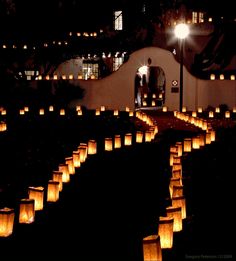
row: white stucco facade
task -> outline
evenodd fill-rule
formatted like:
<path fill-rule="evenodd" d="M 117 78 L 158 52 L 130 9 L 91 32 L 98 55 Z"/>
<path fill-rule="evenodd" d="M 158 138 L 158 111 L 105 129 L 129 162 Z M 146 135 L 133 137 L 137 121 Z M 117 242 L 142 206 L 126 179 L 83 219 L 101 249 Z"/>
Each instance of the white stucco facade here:
<path fill-rule="evenodd" d="M 118 71 L 100 80 L 72 80 L 74 85 L 78 85 L 85 90 L 83 99 L 76 101 L 74 101 L 72 105 L 82 105 L 90 109 L 94 109 L 98 108 L 102 105 L 109 109 L 115 109 L 124 110 L 126 106 L 134 110 L 135 105 L 134 100 L 135 100 L 134 85 L 135 76 L 138 68 L 144 65 L 148 65 L 148 59 L 151 58 L 151 66 L 158 66 L 162 68 L 165 74 L 166 80 L 166 94 L 165 104 L 169 110 L 179 110 L 179 93 L 172 93 L 171 90 L 173 80 L 177 80 L 179 83 L 180 69 L 179 65 L 174 58 L 172 53 L 166 50 L 155 47 L 150 47 L 141 49 L 131 54 L 128 61 L 121 66 Z M 190 74 L 184 66 L 183 75 L 183 106 L 186 106 L 188 110 L 196 110 L 200 105 L 204 109 L 210 105 L 216 107 L 222 104 L 227 104 L 230 109 L 236 105 L 236 80 L 204 80 L 198 79 Z M 68 70 L 68 62 L 64 69 L 60 65 L 60 70 L 56 71 L 56 74 L 67 74 Z M 72 70 L 71 74 L 74 74 Z"/>

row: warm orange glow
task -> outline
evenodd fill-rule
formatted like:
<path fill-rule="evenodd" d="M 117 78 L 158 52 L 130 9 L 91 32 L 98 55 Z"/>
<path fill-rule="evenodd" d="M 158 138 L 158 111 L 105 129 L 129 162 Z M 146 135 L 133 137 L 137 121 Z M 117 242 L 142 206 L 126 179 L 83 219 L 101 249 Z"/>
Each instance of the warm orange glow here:
<path fill-rule="evenodd" d="M 49 111 L 52 112 L 54 111 L 54 107 L 52 106 L 53 105 L 49 106 Z"/>
<path fill-rule="evenodd" d="M 55 202 L 59 200 L 59 194 L 60 190 L 59 187 L 60 183 L 57 181 L 49 180 L 48 182 L 47 197 L 47 201 L 50 202 Z"/>
<path fill-rule="evenodd" d="M 8 208 L 4 207 L 6 208 L 0 209 L 0 237 L 7 237 L 11 235 L 13 231 L 14 219 L 15 214 L 14 213 L 14 209 Z"/>
<path fill-rule="evenodd" d="M 44 115 L 44 113 L 45 113 L 43 108 L 42 107 L 39 111 L 39 115 Z"/>
<path fill-rule="evenodd" d="M 101 111 L 105 111 L 105 106 L 103 104 L 100 108 Z"/>
<path fill-rule="evenodd" d="M 113 114 L 114 116 L 118 116 L 119 114 L 119 110 L 114 110 Z"/>
<path fill-rule="evenodd" d="M 95 140 L 89 140 L 88 143 L 88 153 L 89 155 L 93 155 L 97 153 L 97 144 Z"/>
<path fill-rule="evenodd" d="M 163 106 L 162 110 L 163 112 L 167 112 L 168 110 L 167 106 Z"/>
<path fill-rule="evenodd" d="M 65 162 L 68 166 L 68 170 L 70 175 L 76 174 L 75 173 L 75 169 L 73 161 L 73 157 L 66 157 L 65 160 Z"/>
<path fill-rule="evenodd" d="M 215 80 L 215 74 L 211 74 L 210 76 L 210 80 Z"/>
<path fill-rule="evenodd" d="M 112 151 L 113 149 L 113 143 L 112 138 L 105 138 L 105 151 Z"/>
<path fill-rule="evenodd" d="M 119 135 L 115 135 L 114 148 L 121 148 L 121 136 Z"/>
<path fill-rule="evenodd" d="M 145 142 L 151 142 L 152 134 L 151 136 L 151 131 L 147 130 L 145 132 Z"/>
<path fill-rule="evenodd" d="M 44 209 L 43 208 L 44 192 L 44 188 L 40 186 L 41 187 L 29 187 L 28 189 L 29 197 L 30 199 L 34 199 L 35 207 L 35 211 L 40 210 Z"/>
<path fill-rule="evenodd" d="M 58 171 L 63 173 L 62 178 L 62 182 L 64 183 L 68 183 L 70 180 L 70 176 L 68 168 L 68 165 L 66 164 L 59 164 Z"/>
<path fill-rule="evenodd" d="M 184 152 L 191 152 L 192 145 L 192 141 L 191 138 L 185 138 L 184 141 Z"/>
<path fill-rule="evenodd" d="M 138 143 L 142 143 L 143 139 L 143 132 L 141 131 L 137 131 L 136 134 L 136 142 Z"/>
<path fill-rule="evenodd" d="M 125 146 L 129 146 L 132 145 L 132 134 L 130 133 L 126 133 L 128 134 L 125 134 L 124 140 L 124 144 Z"/>
<path fill-rule="evenodd" d="M 2 121 L 0 123 L 0 132 L 3 132 L 7 130 L 7 126 L 6 122 Z"/>
<path fill-rule="evenodd" d="M 96 109 L 95 114 L 97 116 L 101 115 L 100 114 L 100 109 Z"/>
<path fill-rule="evenodd" d="M 59 191 L 62 191 L 63 187 L 63 182 L 62 180 L 63 172 L 59 171 L 53 171 L 53 173 L 52 180 L 55 181 L 59 182 Z"/>
<path fill-rule="evenodd" d="M 173 217 L 159 217 L 158 231 L 158 235 L 160 236 L 161 249 L 167 249 L 172 248 L 173 244 L 173 227 L 174 221 Z"/>
<path fill-rule="evenodd" d="M 213 111 L 209 111 L 208 116 L 210 118 L 214 118 L 214 112 Z"/>
<path fill-rule="evenodd" d="M 200 140 L 199 136 L 195 136 L 197 137 L 192 137 L 192 148 L 195 149 L 199 149 L 200 147 Z"/>
<path fill-rule="evenodd" d="M 151 235 L 144 238 L 143 239 L 143 261 L 162 261 L 162 252 L 160 244 L 160 236 L 158 235 Z"/>
<path fill-rule="evenodd" d="M 73 151 L 73 154 L 72 154 L 74 166 L 75 168 L 79 168 L 81 166 L 80 157 L 80 152 L 78 151 Z"/>
<path fill-rule="evenodd" d="M 184 197 L 183 196 L 179 196 L 177 197 L 172 197 L 172 206 L 175 207 L 181 207 L 182 219 L 185 219 L 186 217 L 186 201 Z"/>
<path fill-rule="evenodd" d="M 181 207 L 175 207 L 169 206 L 171 207 L 167 207 L 166 210 L 167 216 L 174 219 L 173 230 L 175 232 L 183 231 L 182 230 L 182 216 Z"/>
<path fill-rule="evenodd" d="M 60 109 L 60 115 L 63 115 L 64 117 L 65 113 L 65 109 Z"/>
<path fill-rule="evenodd" d="M 225 114 L 225 118 L 230 118 L 230 111 L 226 111 Z"/>
<path fill-rule="evenodd" d="M 202 113 L 203 111 L 202 107 L 198 107 L 198 113 Z"/>
<path fill-rule="evenodd" d="M 83 163 L 86 161 L 88 152 L 88 145 L 85 143 L 80 143 L 79 148 L 78 146 L 78 150 L 80 154 L 80 162 Z"/>
<path fill-rule="evenodd" d="M 33 199 L 21 199 L 19 209 L 19 223 L 24 223 L 29 224 L 33 222 L 34 222 L 35 216 L 35 211 L 34 206 L 35 204 Z"/>

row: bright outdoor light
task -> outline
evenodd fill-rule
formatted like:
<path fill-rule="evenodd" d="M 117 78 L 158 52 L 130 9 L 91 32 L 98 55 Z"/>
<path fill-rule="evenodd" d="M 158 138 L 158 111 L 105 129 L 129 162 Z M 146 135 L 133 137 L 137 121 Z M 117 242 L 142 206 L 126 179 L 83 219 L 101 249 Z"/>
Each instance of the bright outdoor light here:
<path fill-rule="evenodd" d="M 189 34 L 189 29 L 188 25 L 184 24 L 180 24 L 176 25 L 175 29 L 174 33 L 175 31 L 175 36 L 180 39 L 185 39 Z"/>
<path fill-rule="evenodd" d="M 186 37 L 188 36 L 189 32 L 189 27 L 185 24 L 182 23 L 175 26 L 175 31 L 174 29 L 175 36 L 179 39 L 180 43 L 180 78 L 179 95 L 180 93 L 179 102 L 179 110 L 181 113 L 183 106 L 183 61 L 184 51 L 183 53 L 184 45 L 183 41 L 184 42 Z"/>

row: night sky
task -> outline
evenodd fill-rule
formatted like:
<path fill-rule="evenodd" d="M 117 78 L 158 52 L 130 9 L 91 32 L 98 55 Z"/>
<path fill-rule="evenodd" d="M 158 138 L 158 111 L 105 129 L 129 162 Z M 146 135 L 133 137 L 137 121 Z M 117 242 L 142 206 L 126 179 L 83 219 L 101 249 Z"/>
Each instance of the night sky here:
<path fill-rule="evenodd" d="M 148 6 L 153 13 L 160 8 L 160 2 L 163 2 L 167 7 L 171 2 L 172 4 L 174 0 L 134 0 L 92 0 L 88 1 L 84 0 L 7 0 L 0 0 L 0 13 L 1 33 L 16 32 L 36 34 L 44 32 L 73 31 L 85 30 L 92 31 L 98 30 L 108 24 L 112 24 L 112 10 L 117 9 L 128 9 L 129 16 L 133 15 L 136 9 L 141 9 L 144 1 L 147 8 Z M 193 6 L 197 8 L 205 7 L 210 13 L 213 13 L 227 15 L 234 15 L 232 6 L 234 1 L 228 0 L 221 1 L 203 0 L 182 0 L 189 6 Z M 175 0 L 177 4 L 182 1 L 179 0 Z"/>

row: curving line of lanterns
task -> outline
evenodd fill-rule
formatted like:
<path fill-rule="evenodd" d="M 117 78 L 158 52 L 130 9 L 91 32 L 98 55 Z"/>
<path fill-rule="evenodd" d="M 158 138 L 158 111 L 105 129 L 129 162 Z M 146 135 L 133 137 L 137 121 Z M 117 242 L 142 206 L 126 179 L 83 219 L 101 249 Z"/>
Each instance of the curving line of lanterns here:
<path fill-rule="evenodd" d="M 184 194 L 184 186 L 182 182 L 182 157 L 184 153 L 190 153 L 192 150 L 199 149 L 202 147 L 215 141 L 215 132 L 210 124 L 206 120 L 187 115 L 181 112 L 174 112 L 174 116 L 179 119 L 194 125 L 201 129 L 205 132 L 191 138 L 184 138 L 183 142 L 179 141 L 174 144 L 176 145 L 170 146 L 170 155 L 169 162 L 171 169 L 171 175 L 169 183 L 169 193 L 171 201 L 171 206 L 166 207 L 166 216 L 159 216 L 158 229 L 157 234 L 150 235 L 144 238 L 143 239 L 143 261 L 162 261 L 162 249 L 171 249 L 173 245 L 174 233 L 177 232 L 182 231 L 183 227 L 183 220 L 186 219 L 186 200 Z"/>
<path fill-rule="evenodd" d="M 60 193 L 63 189 L 64 183 L 70 182 L 70 176 L 75 174 L 76 172 L 87 159 L 89 155 L 93 155 L 97 153 L 97 140 L 88 140 L 88 143 L 80 143 L 76 150 L 72 152 L 71 156 L 65 158 L 65 162 L 58 165 L 58 169 L 52 171 L 52 175 L 48 182 L 46 190 L 42 185 L 37 187 L 31 186 L 28 187 L 28 198 L 21 199 L 19 203 L 19 223 L 29 224 L 34 222 L 35 218 L 35 212 L 38 211 L 43 210 L 44 206 L 45 191 L 47 194 L 46 202 L 58 202 Z M 152 118 L 143 112 L 137 112 L 136 117 L 148 125 L 148 129 L 144 133 L 140 130 L 136 131 L 136 135 L 135 139 L 136 143 L 149 142 L 153 140 L 158 130 L 157 126 Z M 6 208 L 0 209 L 0 237 L 8 237 L 13 233 L 13 229 L 15 217 L 15 213 L 13 208 L 4 207 Z M 123 143 L 125 146 L 132 146 L 133 134 L 131 133 L 125 133 L 123 142 L 121 136 L 117 134 L 114 138 L 105 138 L 104 149 L 106 151 L 113 151 L 113 145 L 115 149 L 121 148 Z M 105 106 L 102 106 L 95 111 L 95 115 L 100 115 L 100 113 L 106 110 Z M 19 111 L 20 115 L 21 115 L 29 111 L 29 107 L 25 107 Z M 76 106 L 77 115 L 82 115 L 82 110 L 80 106 Z M 134 112 L 127 107 L 125 109 L 129 114 L 129 116 L 134 116 Z M 39 110 L 39 115 L 44 115 L 44 110 L 43 108 Z M 60 109 L 60 115 L 65 115 L 65 109 Z M 116 116 L 120 113 L 115 109 L 113 115 Z M 54 108 L 51 105 L 48 110 L 53 112 Z M 1 111 L 6 115 L 6 109 Z"/>

